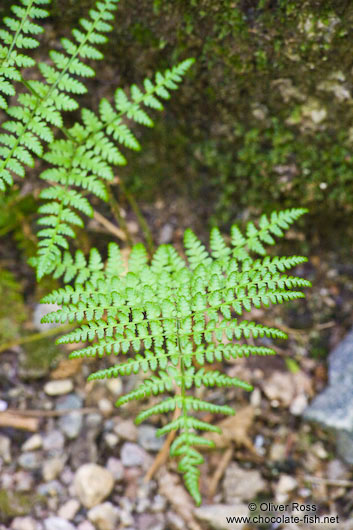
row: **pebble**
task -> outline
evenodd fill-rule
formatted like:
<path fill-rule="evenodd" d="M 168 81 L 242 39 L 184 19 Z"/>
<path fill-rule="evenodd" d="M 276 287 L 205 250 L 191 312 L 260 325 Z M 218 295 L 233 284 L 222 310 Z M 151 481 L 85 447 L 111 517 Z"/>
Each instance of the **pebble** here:
<path fill-rule="evenodd" d="M 114 408 L 114 406 L 110 399 L 104 398 L 103 398 L 98 401 L 98 407 L 102 414 L 106 417 L 110 416 L 113 412 Z"/>
<path fill-rule="evenodd" d="M 132 442 L 136 442 L 138 437 L 138 431 L 132 420 L 123 420 L 116 424 L 113 429 L 114 431 L 121 439 L 126 440 Z"/>
<path fill-rule="evenodd" d="M 73 525 L 68 521 L 60 517 L 53 516 L 48 518 L 44 520 L 44 524 L 45 530 L 76 530 L 74 525 Z"/>
<path fill-rule="evenodd" d="M 122 394 L 123 390 L 123 385 L 121 379 L 117 378 L 108 379 L 106 383 L 106 388 L 115 396 Z"/>
<path fill-rule="evenodd" d="M 71 467 L 65 467 L 62 472 L 60 476 L 60 479 L 63 484 L 68 485 L 72 484 L 73 483 L 74 475 L 73 471 L 69 468 Z"/>
<path fill-rule="evenodd" d="M 96 526 L 98 530 L 115 530 L 119 519 L 119 509 L 110 502 L 106 502 L 96 506 L 92 508 L 88 511 L 88 517 L 91 522 Z"/>
<path fill-rule="evenodd" d="M 12 521 L 11 526 L 11 530 L 37 530 L 37 522 L 31 517 L 17 517 Z"/>
<path fill-rule="evenodd" d="M 170 243 L 172 241 L 173 233 L 174 230 L 172 225 L 168 223 L 167 223 L 161 228 L 158 240 L 159 245 Z"/>
<path fill-rule="evenodd" d="M 21 447 L 21 451 L 33 451 L 41 448 L 43 444 L 43 440 L 41 435 L 37 433 L 36 433 L 26 440 Z"/>
<path fill-rule="evenodd" d="M 119 437 L 116 434 L 107 432 L 109 433 L 107 433 L 104 434 L 104 440 L 107 445 L 111 448 L 116 447 L 119 441 Z"/>
<path fill-rule="evenodd" d="M 55 405 L 55 409 L 58 410 L 64 410 L 79 409 L 82 407 L 83 403 L 83 399 L 75 393 L 72 393 L 59 397 Z"/>
<path fill-rule="evenodd" d="M 195 509 L 194 513 L 197 519 L 206 523 L 216 530 L 229 530 L 230 526 L 226 518 L 232 515 L 240 517 L 244 517 L 248 516 L 249 512 L 248 506 L 244 504 L 233 504 L 229 505 L 223 504 L 216 504 L 212 505 L 204 506 Z M 234 530 L 241 530 L 246 528 L 246 523 L 232 523 L 231 528 Z"/>
<path fill-rule="evenodd" d="M 61 326 L 61 323 L 55 323 L 57 322 L 49 323 L 41 323 L 41 319 L 48 313 L 56 311 L 62 308 L 56 304 L 36 304 L 33 313 L 33 324 L 36 329 L 40 331 L 45 331 L 57 327 Z"/>
<path fill-rule="evenodd" d="M 57 458 L 53 458 L 46 460 L 43 464 L 42 472 L 43 478 L 46 482 L 48 482 L 57 478 L 58 476 L 62 471 L 64 467 L 65 461 L 61 458 L 55 457 Z"/>
<path fill-rule="evenodd" d="M 295 490 L 298 485 L 297 480 L 291 476 L 286 474 L 282 474 L 275 488 L 275 495 L 276 501 L 281 502 L 285 502 L 288 498 L 288 494 L 294 490 Z"/>
<path fill-rule="evenodd" d="M 64 379 L 60 380 L 55 380 L 47 382 L 44 386 L 44 391 L 47 395 L 52 396 L 56 396 L 60 395 L 67 394 L 73 390 L 73 384 L 72 380 L 68 379 Z"/>
<path fill-rule="evenodd" d="M 77 530 L 96 530 L 92 523 L 87 520 L 84 520 L 78 525 Z"/>
<path fill-rule="evenodd" d="M 227 467 L 223 483 L 223 487 L 225 498 L 227 504 L 236 504 L 243 500 L 247 501 L 256 497 L 259 492 L 266 490 L 266 484 L 259 471 L 243 469 L 234 462 Z"/>
<path fill-rule="evenodd" d="M 283 444 L 276 442 L 271 445 L 269 453 L 269 457 L 271 461 L 283 461 L 286 457 L 286 446 Z"/>
<path fill-rule="evenodd" d="M 290 406 L 290 411 L 292 415 L 298 416 L 302 415 L 302 414 L 307 407 L 308 405 L 308 400 L 305 394 L 298 394 L 300 395 L 296 396 Z"/>
<path fill-rule="evenodd" d="M 41 495 L 45 496 L 46 497 L 58 497 L 62 498 L 65 494 L 65 489 L 61 483 L 57 480 L 52 480 L 52 481 L 45 483 L 40 484 L 37 488 L 37 492 Z"/>
<path fill-rule="evenodd" d="M 6 463 L 10 463 L 11 461 L 11 451 L 10 449 L 11 443 L 10 439 L 6 436 L 0 434 L 0 456 L 4 461 Z"/>
<path fill-rule="evenodd" d="M 143 425 L 138 428 L 138 442 L 145 450 L 150 451 L 159 451 L 162 447 L 164 443 L 165 438 L 156 436 L 157 429 L 151 425 Z"/>
<path fill-rule="evenodd" d="M 58 516 L 66 520 L 73 520 L 80 508 L 80 503 L 75 499 L 71 499 L 61 506 L 58 512 Z"/>
<path fill-rule="evenodd" d="M 165 497 L 159 494 L 155 495 L 151 509 L 152 511 L 156 513 L 161 512 L 165 513 L 166 504 L 167 506 L 167 501 Z"/>
<path fill-rule="evenodd" d="M 121 449 L 121 458 L 122 464 L 126 467 L 142 466 L 145 460 L 147 455 L 143 448 L 138 445 L 134 443 L 125 442 Z"/>
<path fill-rule="evenodd" d="M 18 459 L 18 464 L 23 468 L 27 470 L 33 470 L 37 469 L 41 467 L 43 462 L 43 458 L 42 455 L 37 452 L 27 452 L 22 454 L 21 454 Z"/>
<path fill-rule="evenodd" d="M 101 414 L 97 413 L 89 413 L 91 414 L 87 414 L 85 421 L 85 426 L 90 429 L 93 429 L 100 428 L 102 423 L 102 418 Z"/>
<path fill-rule="evenodd" d="M 82 465 L 76 472 L 74 480 L 74 487 L 77 495 L 83 505 L 87 508 L 92 508 L 108 497 L 112 491 L 114 486 L 114 478 L 111 472 L 100 466 L 92 463 L 88 463 Z"/>
<path fill-rule="evenodd" d="M 185 526 L 185 522 L 184 521 L 180 516 L 175 513 L 171 511 L 168 511 L 166 516 L 167 528 L 171 530 L 184 530 Z"/>
<path fill-rule="evenodd" d="M 154 514 L 144 513 L 140 515 L 139 515 L 137 519 L 137 524 L 138 530 L 164 530 L 165 528 L 164 519 L 162 515 L 160 514 L 158 515 Z"/>
<path fill-rule="evenodd" d="M 33 489 L 34 481 L 33 476 L 28 471 L 20 470 L 14 474 L 15 485 L 17 485 L 15 487 L 18 492 L 27 492 L 32 490 Z"/>
<path fill-rule="evenodd" d="M 115 481 L 119 481 L 123 479 L 124 475 L 124 468 L 120 460 L 114 457 L 109 457 L 106 464 L 106 468 L 113 476 L 115 480 Z"/>
<path fill-rule="evenodd" d="M 65 434 L 67 438 L 72 439 L 76 439 L 79 434 L 81 430 L 83 422 L 82 414 L 75 411 L 61 417 L 58 422 L 58 425 L 61 431 Z"/>
<path fill-rule="evenodd" d="M 263 385 L 263 390 L 266 396 L 271 402 L 272 406 L 278 406 L 278 402 L 282 404 L 286 407 L 290 406 L 294 399 L 296 391 L 293 374 L 290 372 L 287 373 L 285 372 L 274 371 L 269 378 L 264 380 Z"/>
<path fill-rule="evenodd" d="M 48 451 L 53 450 L 60 450 L 64 449 L 65 439 L 62 433 L 58 430 L 51 430 L 43 439 L 43 448 Z"/>

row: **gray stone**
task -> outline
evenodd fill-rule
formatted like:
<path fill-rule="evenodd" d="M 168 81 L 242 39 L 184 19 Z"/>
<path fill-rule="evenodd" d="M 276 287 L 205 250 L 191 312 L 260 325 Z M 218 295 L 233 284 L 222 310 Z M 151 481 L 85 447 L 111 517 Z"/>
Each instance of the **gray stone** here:
<path fill-rule="evenodd" d="M 119 519 L 119 509 L 109 502 L 105 502 L 96 506 L 89 510 L 88 515 L 89 520 L 96 526 L 98 530 L 115 530 Z"/>
<path fill-rule="evenodd" d="M 75 412 L 75 411 L 61 417 L 58 422 L 59 427 L 64 434 L 70 439 L 76 439 L 79 434 L 81 430 L 83 422 L 82 415 L 79 411 Z"/>
<path fill-rule="evenodd" d="M 121 453 L 121 458 L 122 464 L 126 467 L 142 466 L 145 460 L 147 455 L 143 448 L 136 444 L 127 442 L 122 446 Z"/>
<path fill-rule="evenodd" d="M 65 489 L 61 483 L 57 480 L 52 480 L 52 481 L 45 483 L 40 484 L 37 488 L 37 492 L 41 495 L 45 497 L 58 497 L 62 498 L 65 494 Z"/>
<path fill-rule="evenodd" d="M 56 410 L 64 410 L 79 409 L 82 407 L 83 403 L 83 399 L 75 393 L 71 393 L 60 397 L 57 401 L 55 406 Z"/>
<path fill-rule="evenodd" d="M 338 453 L 348 464 L 353 464 L 353 387 L 352 383 L 353 379 L 353 328 L 330 355 L 328 360 L 329 368 L 329 383 L 326 389 L 315 398 L 304 412 L 304 418 L 319 423 L 325 427 L 335 431 L 337 436 L 337 447 Z"/>
<path fill-rule="evenodd" d="M 122 439 L 127 440 L 131 442 L 135 442 L 137 440 L 138 436 L 138 431 L 132 420 L 122 420 L 124 421 L 119 421 L 114 427 L 114 432 Z"/>
<path fill-rule="evenodd" d="M 36 329 L 40 331 L 46 331 L 46 330 L 61 326 L 61 323 L 41 323 L 41 319 L 48 313 L 56 311 L 62 307 L 56 304 L 37 304 L 34 309 L 33 314 L 33 324 Z"/>
<path fill-rule="evenodd" d="M 54 516 L 48 518 L 44 520 L 44 524 L 45 530 L 75 530 L 75 526 L 66 520 L 60 517 L 56 517 Z"/>
<path fill-rule="evenodd" d="M 120 460 L 114 457 L 109 457 L 107 461 L 106 466 L 107 470 L 111 473 L 116 481 L 119 481 L 123 479 L 124 475 L 124 468 Z"/>
<path fill-rule="evenodd" d="M 114 476 L 106 469 L 93 463 L 88 463 L 81 466 L 76 472 L 74 480 L 74 487 L 77 495 L 83 505 L 87 508 L 92 508 L 100 503 L 109 496 L 113 489 L 114 485 Z"/>
<path fill-rule="evenodd" d="M 194 513 L 197 519 L 208 524 L 212 528 L 216 530 L 229 530 L 230 526 L 226 518 L 231 516 L 242 517 L 248 516 L 249 512 L 248 506 L 244 504 L 233 504 L 229 505 L 223 504 L 217 504 L 213 505 L 203 506 L 194 510 Z M 246 523 L 232 523 L 231 526 L 232 530 L 241 530 L 247 527 Z"/>
<path fill-rule="evenodd" d="M 51 430 L 43 439 L 43 448 L 48 451 L 59 450 L 59 451 L 63 449 L 65 443 L 65 439 L 62 433 L 58 430 Z"/>
<path fill-rule="evenodd" d="M 151 425 L 143 425 L 138 428 L 138 442 L 145 450 L 150 451 L 159 451 L 163 445 L 165 438 L 163 437 L 157 437 L 156 434 L 157 429 Z"/>
<path fill-rule="evenodd" d="M 40 468 L 42 464 L 43 460 L 42 456 L 37 452 L 28 452 L 21 454 L 18 459 L 18 462 L 20 466 L 24 469 L 30 470 L 34 470 Z"/>
<path fill-rule="evenodd" d="M 223 482 L 223 486 L 225 497 L 227 504 L 236 504 L 244 500 L 246 501 L 255 498 L 259 492 L 266 490 L 266 484 L 258 470 L 248 470 L 242 468 L 233 462 L 227 468 Z"/>

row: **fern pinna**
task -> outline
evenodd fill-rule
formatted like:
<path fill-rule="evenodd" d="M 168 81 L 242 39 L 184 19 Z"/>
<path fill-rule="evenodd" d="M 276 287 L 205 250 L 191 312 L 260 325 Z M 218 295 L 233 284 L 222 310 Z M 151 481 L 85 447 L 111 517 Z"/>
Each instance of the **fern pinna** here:
<path fill-rule="evenodd" d="M 244 236 L 235 224 L 231 230 L 231 246 L 227 245 L 217 228 L 212 228 L 210 240 L 210 254 L 190 229 L 184 233 L 185 261 L 171 245 L 161 245 L 155 253 L 150 264 L 144 247 L 141 243 L 132 248 L 126 272 L 117 244 L 110 244 L 107 262 L 104 266 L 98 251 L 93 250 L 88 264 L 81 254 L 77 258 L 82 262 L 80 271 L 71 261 L 72 275 L 79 273 L 73 286 L 67 285 L 44 298 L 43 302 L 61 304 L 61 309 L 46 315 L 42 322 L 78 322 L 81 326 L 59 339 L 58 343 L 75 343 L 89 341 L 89 345 L 72 353 L 70 358 L 108 354 L 130 356 L 109 368 L 100 370 L 90 375 L 89 380 L 123 376 L 138 372 L 152 373 L 134 390 L 121 397 L 117 403 L 118 407 L 130 401 L 166 393 L 170 396 L 137 415 L 136 422 L 140 423 L 154 414 L 165 414 L 178 408 L 179 416 L 158 430 L 159 436 L 177 429 L 178 435 L 171 446 L 170 455 L 178 458 L 178 469 L 183 474 L 186 487 L 197 503 L 201 502 L 199 487 L 199 466 L 204 460 L 197 447 L 212 447 L 212 442 L 197 432 L 220 430 L 196 416 L 200 412 L 234 414 L 233 409 L 229 406 L 210 403 L 194 397 L 194 387 L 239 387 L 245 390 L 252 390 L 251 384 L 206 367 L 207 364 L 249 355 L 271 355 L 276 352 L 270 346 L 247 344 L 247 338 L 285 339 L 286 335 L 280 330 L 238 318 L 247 310 L 304 297 L 301 289 L 310 286 L 309 281 L 285 274 L 287 270 L 306 261 L 305 257 L 269 257 L 262 243 L 274 244 L 274 236 L 281 237 L 292 222 L 305 213 L 305 209 L 292 209 L 261 216 L 259 228 L 249 222 Z M 255 260 L 254 253 L 261 256 Z"/>

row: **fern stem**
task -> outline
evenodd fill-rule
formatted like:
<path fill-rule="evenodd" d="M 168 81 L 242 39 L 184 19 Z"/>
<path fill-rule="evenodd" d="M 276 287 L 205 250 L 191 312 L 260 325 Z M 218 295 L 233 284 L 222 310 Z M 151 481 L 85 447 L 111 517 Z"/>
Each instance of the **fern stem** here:
<path fill-rule="evenodd" d="M 20 25 L 17 30 L 15 34 L 7 55 L 3 62 L 4 64 L 11 55 L 13 50 L 16 45 L 16 42 L 18 37 L 21 32 L 24 25 L 24 24 L 28 18 L 30 10 L 33 4 L 34 0 L 30 0 L 30 1 L 26 9 L 26 13 L 25 14 L 21 19 Z"/>
<path fill-rule="evenodd" d="M 125 234 L 127 243 L 131 246 L 134 244 L 132 237 L 130 233 L 126 222 L 123 216 L 122 217 L 120 206 L 114 195 L 112 188 L 108 182 L 107 186 L 109 203 L 111 207 L 113 213 L 118 223 Z"/>
<path fill-rule="evenodd" d="M 43 339 L 48 337 L 57 335 L 63 332 L 63 331 L 67 331 L 73 328 L 74 324 L 71 323 L 63 325 L 59 328 L 51 328 L 51 329 L 36 333 L 7 342 L 0 345 L 0 353 L 1 353 L 18 345 L 32 342 Z"/>
<path fill-rule="evenodd" d="M 155 251 L 155 247 L 153 242 L 153 238 L 151 230 L 149 228 L 145 218 L 134 197 L 127 189 L 124 183 L 119 178 L 119 185 L 122 191 L 130 205 L 132 209 L 135 214 L 146 241 L 149 253 L 152 255 Z"/>

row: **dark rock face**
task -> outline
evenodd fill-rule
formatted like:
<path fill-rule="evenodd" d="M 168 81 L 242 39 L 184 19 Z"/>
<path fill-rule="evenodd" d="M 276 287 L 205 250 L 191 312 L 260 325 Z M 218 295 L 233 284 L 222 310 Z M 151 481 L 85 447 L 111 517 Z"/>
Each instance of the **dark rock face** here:
<path fill-rule="evenodd" d="M 327 388 L 313 400 L 309 407 L 304 411 L 304 418 L 310 420 L 318 422 L 325 427 L 332 429 L 337 433 L 337 448 L 340 455 L 347 463 L 353 464 L 353 328 L 343 340 L 329 356 L 329 384 Z"/>

